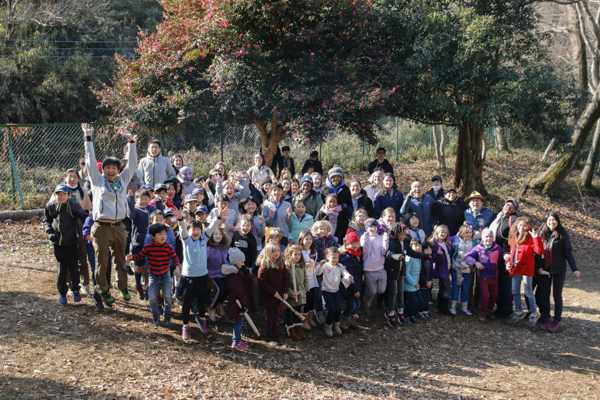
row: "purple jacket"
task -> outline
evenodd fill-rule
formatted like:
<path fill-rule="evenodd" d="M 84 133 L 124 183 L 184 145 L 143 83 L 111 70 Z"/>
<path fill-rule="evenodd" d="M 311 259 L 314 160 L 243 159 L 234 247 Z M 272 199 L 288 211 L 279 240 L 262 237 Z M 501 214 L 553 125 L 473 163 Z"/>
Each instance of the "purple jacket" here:
<path fill-rule="evenodd" d="M 224 249 L 220 246 L 216 247 L 207 246 L 207 261 L 208 277 L 212 279 L 217 278 L 225 278 L 225 275 L 221 272 L 221 268 L 223 264 L 228 264 L 227 257 L 228 259 L 228 251 L 229 247 Z"/>
<path fill-rule="evenodd" d="M 433 240 L 434 244 L 433 249 L 433 262 L 435 263 L 434 270 L 434 277 L 445 280 L 449 280 L 449 271 L 452 265 L 448 265 L 448 260 L 452 260 L 453 251 L 453 247 L 450 241 L 447 241 L 446 246 L 449 253 L 447 255 L 445 250 L 439 244 L 434 238 Z M 438 249 L 442 249 L 443 254 L 438 254 Z"/>
<path fill-rule="evenodd" d="M 481 278 L 493 278 L 497 276 L 498 272 L 498 261 L 504 257 L 505 252 L 502 247 L 495 243 L 493 243 L 492 248 L 488 252 L 482 244 L 479 244 L 470 250 L 465 257 L 466 263 L 472 266 L 477 262 L 481 263 L 485 268 L 482 270 L 477 269 L 477 275 Z"/>

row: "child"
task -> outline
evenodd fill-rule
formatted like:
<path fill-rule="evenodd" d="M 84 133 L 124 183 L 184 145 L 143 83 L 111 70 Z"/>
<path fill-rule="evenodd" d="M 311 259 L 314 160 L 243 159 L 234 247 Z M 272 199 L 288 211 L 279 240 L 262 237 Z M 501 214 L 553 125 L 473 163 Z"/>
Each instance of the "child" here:
<path fill-rule="evenodd" d="M 289 289 L 288 298 L 291 298 L 289 302 L 294 309 L 300 313 L 304 313 L 304 307 L 307 303 L 307 293 L 309 290 L 309 282 L 305 267 L 305 262 L 302 255 L 302 247 L 299 245 L 289 245 L 285 252 L 285 264 L 289 275 L 288 279 Z M 286 308 L 285 315 L 285 324 L 288 335 L 292 340 L 299 340 L 307 338 L 302 331 L 303 324 L 297 316 L 290 310 Z"/>
<path fill-rule="evenodd" d="M 387 282 L 387 274 L 384 268 L 384 258 L 389 248 L 389 236 L 386 232 L 382 235 L 377 235 L 378 225 L 374 219 L 369 219 L 365 225 L 366 231 L 360 240 L 363 251 L 364 269 L 364 282 L 366 286 L 364 305 L 365 315 L 370 316 L 370 309 L 371 303 L 375 296 L 385 293 Z"/>
<path fill-rule="evenodd" d="M 201 332 L 207 333 L 205 294 L 208 281 L 207 254 L 207 244 L 208 238 L 212 235 L 218 224 L 219 223 L 215 220 L 204 233 L 201 223 L 194 221 L 188 226 L 185 221 L 179 219 L 179 224 L 183 248 L 184 258 L 182 264 L 182 272 L 178 288 L 178 297 L 183 299 L 182 314 L 183 325 L 182 330 L 182 339 L 187 341 L 190 337 L 189 324 L 189 315 L 194 303 L 198 312 L 195 319 Z"/>
<path fill-rule="evenodd" d="M 231 246 L 240 249 L 244 255 L 245 261 L 242 272 L 245 273 L 251 270 L 258 255 L 256 239 L 253 233 L 253 219 L 248 213 L 240 217 L 239 222 L 233 235 Z"/>
<path fill-rule="evenodd" d="M 495 319 L 493 312 L 494 305 L 496 301 L 498 293 L 498 263 L 504 257 L 505 253 L 504 249 L 494 242 L 493 232 L 487 228 L 482 231 L 482 242 L 471 249 L 465 256 L 465 261 L 468 265 L 476 267 L 480 290 L 480 311 L 478 319 L 479 322 L 485 322 L 486 316 L 491 320 Z"/>
<path fill-rule="evenodd" d="M 453 248 L 448 236 L 449 235 L 447 225 L 439 225 L 435 228 L 431 240 L 433 247 L 434 276 L 439 279 L 438 306 L 438 311 L 443 315 L 449 315 L 449 310 L 448 308 L 451 295 L 452 286 L 450 280 L 450 275 L 449 270 L 451 267 Z"/>
<path fill-rule="evenodd" d="M 210 237 L 207 244 L 207 260 L 208 278 L 214 282 L 216 289 L 209 306 L 208 313 L 210 321 L 216 322 L 216 316 L 215 312 L 218 307 L 218 314 L 223 317 L 225 314 L 223 303 L 228 294 L 226 280 L 221 271 L 221 266 L 227 263 L 228 250 L 230 242 L 224 230 L 223 224 L 220 224 Z M 220 212 L 224 212 L 222 208 Z"/>
<path fill-rule="evenodd" d="M 323 296 L 327 305 L 328 311 L 324 327 L 326 335 L 333 338 L 333 333 L 342 334 L 340 327 L 340 322 L 342 310 L 341 294 L 339 290 L 342 279 L 349 283 L 353 281 L 353 276 L 348 273 L 342 265 L 338 264 L 340 255 L 339 250 L 335 247 L 331 247 L 326 250 L 327 262 L 318 266 L 316 270 L 317 276 L 324 276 L 321 284 Z"/>
<path fill-rule="evenodd" d="M 307 297 L 306 313 L 304 314 L 305 318 L 303 326 L 303 329 L 308 330 L 317 326 L 313 320 L 314 310 L 319 309 L 322 313 L 322 297 L 319 283 L 316 274 L 316 261 L 317 255 L 311 232 L 309 230 L 305 230 L 299 233 L 298 242 L 302 249 L 301 251 L 305 264 L 305 269 L 309 284 L 308 288 L 310 292 Z"/>
<path fill-rule="evenodd" d="M 210 212 L 208 219 L 209 225 L 213 219 L 220 219 L 225 226 L 225 232 L 227 237 L 229 241 L 231 241 L 235 227 L 238 223 L 239 219 L 238 211 L 229 207 L 229 203 L 230 199 L 226 194 L 222 194 L 218 196 L 217 202 L 217 206 Z M 229 213 L 222 213 L 225 209 L 229 209 Z M 225 215 L 225 217 L 220 217 L 221 214 Z"/>
<path fill-rule="evenodd" d="M 389 233 L 393 224 L 396 222 L 396 214 L 394 208 L 388 207 L 381 213 L 381 217 L 378 221 L 378 234 L 382 234 L 385 232 Z"/>
<path fill-rule="evenodd" d="M 316 249 L 317 255 L 316 261 L 319 262 L 325 259 L 325 253 L 328 247 L 338 247 L 338 242 L 333 236 L 333 228 L 329 221 L 318 221 L 314 223 L 311 229 L 313 236 L 313 241 Z"/>
<path fill-rule="evenodd" d="M 398 188 L 393 173 L 386 172 L 379 188 L 379 193 L 375 195 L 374 202 L 374 210 L 376 217 L 380 216 L 385 209 L 392 208 L 396 214 L 396 216 L 399 220 L 401 214 L 399 211 L 404 201 L 403 193 Z"/>
<path fill-rule="evenodd" d="M 315 172 L 321 174 L 323 174 L 323 168 L 320 160 L 318 160 L 318 156 L 319 156 L 318 152 L 316 150 L 311 152 L 309 156 L 309 160 L 306 160 L 306 161 L 302 169 L 302 174 L 307 173 L 309 169 L 312 169 L 314 173 Z"/>
<path fill-rule="evenodd" d="M 466 315 L 471 316 L 472 314 L 468 309 L 469 292 L 472 275 L 471 266 L 465 261 L 465 257 L 470 250 L 478 244 L 477 240 L 473 240 L 473 228 L 468 225 L 462 225 L 459 229 L 458 235 L 454 237 L 452 241 L 454 250 L 453 253 L 451 274 L 452 276 L 452 293 L 451 298 L 450 313 L 455 315 L 458 298 L 460 291 L 461 309 Z"/>
<path fill-rule="evenodd" d="M 419 316 L 425 319 L 430 319 L 429 312 L 429 303 L 431 299 L 431 289 L 433 284 L 434 274 L 432 263 L 430 259 L 421 259 L 421 273 L 419 281 L 420 289 L 422 298 L 424 303 L 423 310 Z M 432 248 L 431 243 L 426 241 L 422 243 L 422 249 L 423 253 L 431 257 L 432 252 Z"/>
<path fill-rule="evenodd" d="M 132 228 L 131 239 L 132 245 L 131 254 L 139 254 L 145 243 L 145 238 L 150 222 L 150 214 L 156 210 L 153 206 L 149 205 L 150 199 L 150 195 L 146 189 L 140 189 L 135 192 L 135 196 L 132 195 L 128 196 L 128 207 L 127 214 L 132 222 Z M 135 273 L 136 287 L 140 301 L 148 298 L 140 281 L 143 273 L 147 283 L 147 270 L 144 260 L 135 262 L 136 267 L 142 267 L 142 273 Z"/>
<path fill-rule="evenodd" d="M 299 180 L 294 178 L 295 179 L 292 179 L 290 186 L 290 190 L 292 198 L 297 194 L 300 187 L 300 183 Z"/>
<path fill-rule="evenodd" d="M 427 239 L 426 235 L 423 229 L 419 228 L 420 223 L 420 219 L 416 213 L 410 213 L 405 216 L 404 222 L 408 229 L 411 239 L 418 239 L 422 243 Z"/>
<path fill-rule="evenodd" d="M 279 180 L 281 181 L 285 179 L 291 180 L 293 175 L 289 169 L 290 168 L 282 168 L 280 172 L 280 176 Z"/>
<path fill-rule="evenodd" d="M 147 156 L 141 160 L 138 167 L 142 174 L 141 180 L 143 184 L 153 187 L 157 184 L 176 178 L 176 173 L 169 159 L 161 155 L 161 142 L 157 139 L 151 139 L 148 145 Z M 137 157 L 133 160 L 128 157 L 130 168 L 135 169 L 135 165 L 137 162 Z"/>
<path fill-rule="evenodd" d="M 306 212 L 314 218 L 323 205 L 323 200 L 321 196 L 313 188 L 313 182 L 311 177 L 307 174 L 302 177 L 300 182 L 300 186 L 294 198 L 294 202 L 300 201 L 300 200 L 304 202 L 306 208 Z"/>
<path fill-rule="evenodd" d="M 413 324 L 417 324 L 424 319 L 416 316 L 424 310 L 425 303 L 421 295 L 419 280 L 420 280 L 421 266 L 420 260 L 406 255 L 406 273 L 404 283 L 405 309 L 404 316 Z M 420 253 L 422 250 L 422 245 L 418 239 L 412 239 L 410 243 L 412 250 Z"/>
<path fill-rule="evenodd" d="M 67 300 L 66 296 L 68 289 L 66 280 L 68 271 L 71 278 L 73 295 L 75 302 L 80 302 L 81 298 L 79 290 L 80 277 L 78 267 L 78 252 L 77 248 L 79 242 L 77 237 L 78 225 L 78 219 L 82 223 L 87 219 L 87 213 L 70 197 L 69 188 L 66 184 L 60 184 L 53 190 L 57 200 L 51 200 L 45 207 L 44 214 L 45 230 L 51 243 L 53 242 L 54 252 L 58 265 L 58 271 L 57 286 L 59 293 L 59 300 L 62 305 L 67 305 Z"/>
<path fill-rule="evenodd" d="M 328 194 L 325 199 L 325 203 L 315 217 L 315 221 L 320 221 L 324 220 L 329 221 L 333 229 L 334 235 L 339 243 L 341 243 L 347 229 L 347 221 L 349 218 L 348 214 L 351 210 L 347 208 L 342 208 L 342 206 L 338 204 L 338 199 L 336 194 Z"/>
<path fill-rule="evenodd" d="M 248 215 L 252 218 L 253 224 L 253 235 L 254 235 L 257 247 L 257 253 L 260 253 L 262 249 L 262 239 L 264 238 L 266 226 L 264 217 L 260 213 L 260 201 L 254 197 L 250 196 L 242 201 L 239 206 L 239 210 L 241 215 Z M 256 275 L 256 272 L 253 273 Z"/>
<path fill-rule="evenodd" d="M 267 243 L 257 261 L 259 267 L 258 274 L 259 298 L 259 304 L 266 308 L 267 318 L 267 333 L 265 340 L 272 345 L 282 345 L 283 343 L 277 334 L 278 311 L 281 303 L 279 299 L 287 300 L 289 288 L 288 274 L 284 264 L 280 246 L 275 243 Z"/>
<path fill-rule="evenodd" d="M 208 209 L 214 205 L 214 197 L 210 191 L 211 190 L 208 191 L 204 188 L 197 188 L 192 191 L 192 195 L 196 197 L 197 202 L 197 206 L 199 205 L 203 205 L 207 207 L 207 209 Z M 205 183 L 206 182 L 202 181 L 198 183 L 202 183 L 203 182 Z M 210 192 L 211 193 L 207 195 L 208 192 Z"/>
<path fill-rule="evenodd" d="M 343 333 L 349 333 L 359 328 L 357 322 L 358 316 L 355 314 L 360 306 L 361 288 L 363 269 L 362 251 L 360 245 L 360 237 L 353 231 L 349 229 L 344 238 L 344 245 L 340 250 L 341 255 L 340 262 L 352 276 L 353 278 L 352 282 L 347 288 L 341 287 L 340 289 L 342 298 L 346 300 L 346 308 L 341 315 L 340 328 Z"/>
<path fill-rule="evenodd" d="M 295 212 L 293 215 L 292 224 L 290 225 L 289 238 L 290 239 L 298 243 L 298 238 L 301 231 L 310 229 L 314 223 L 314 220 L 312 216 L 306 213 L 306 207 L 304 201 L 299 200 L 295 202 L 294 207 Z"/>
<path fill-rule="evenodd" d="M 313 184 L 313 189 L 317 194 L 321 194 L 322 187 L 323 181 L 322 173 L 318 172 L 314 172 L 309 176 L 312 178 Z"/>
<path fill-rule="evenodd" d="M 191 211 L 188 209 L 183 209 L 182 214 L 187 225 L 188 224 L 189 224 L 194 220 L 194 216 L 192 215 L 192 211 Z"/>
<path fill-rule="evenodd" d="M 365 230 L 365 223 L 368 218 L 368 214 L 366 210 L 361 208 L 354 211 L 351 221 L 348 228 L 353 230 L 360 238 L 364 234 Z"/>
<path fill-rule="evenodd" d="M 262 181 L 261 180 L 259 185 L 261 190 L 262 199 L 263 203 L 267 198 L 268 195 L 271 190 L 273 182 L 271 178 L 270 177 L 266 177 Z"/>
<path fill-rule="evenodd" d="M 189 211 L 194 212 L 198 204 L 198 202 L 197 197 L 191 194 L 186 194 L 185 198 L 184 199 L 184 207 Z"/>
<path fill-rule="evenodd" d="M 295 169 L 294 160 L 290 155 L 290 147 L 288 146 L 283 146 L 282 149 L 282 165 L 283 169 L 288 169 L 290 172 L 290 177 L 294 175 L 295 173 Z"/>
<path fill-rule="evenodd" d="M 227 285 L 229 289 L 229 296 L 228 298 L 230 319 L 235 320 L 234 324 L 232 340 L 232 348 L 239 350 L 246 350 L 248 346 L 242 339 L 241 333 L 245 318 L 244 313 L 251 313 L 256 311 L 252 290 L 253 280 L 252 274 L 249 271 L 243 272 L 245 263 L 248 261 L 240 249 L 233 247 L 228 252 L 229 264 L 225 264 L 221 267 L 221 271 L 227 278 Z M 241 304 L 241 308 L 238 306 L 237 301 Z"/>
<path fill-rule="evenodd" d="M 293 196 L 291 193 L 291 180 L 287 178 L 285 179 L 280 180 L 283 190 L 282 198 L 291 204 Z"/>
<path fill-rule="evenodd" d="M 182 186 L 179 180 L 175 178 L 175 179 L 164 181 L 167 186 L 167 199 L 173 203 L 174 207 L 178 210 L 182 208 Z"/>
<path fill-rule="evenodd" d="M 203 231 L 205 230 L 207 223 L 208 211 L 206 206 L 202 205 L 198 206 L 197 205 L 194 215 L 195 220 L 201 223 Z M 218 221 L 220 219 L 214 219 Z"/>
<path fill-rule="evenodd" d="M 288 231 L 292 221 L 292 217 L 293 213 L 290 204 L 282 199 L 283 192 L 283 188 L 281 184 L 277 184 L 272 186 L 270 195 L 268 200 L 263 203 L 262 212 L 268 227 L 276 227 L 280 229 L 282 237 L 280 244 L 287 247 L 288 241 Z"/>
<path fill-rule="evenodd" d="M 136 148 L 134 138 L 125 128 L 120 128 L 120 134 L 128 140 L 128 165 L 119 174 L 120 160 L 113 158 L 107 158 L 102 163 L 103 176 L 98 171 L 91 134 L 93 130 L 89 124 L 83 123 L 82 127 L 85 137 L 86 165 L 92 188 L 94 224 L 91 231 L 98 266 L 95 277 L 96 281 L 95 291 L 100 294 L 104 302 L 108 305 L 112 305 L 114 298 L 109 291 L 109 287 L 106 277 L 109 249 L 114 258 L 117 275 L 116 284 L 125 302 L 131 298 L 127 290 L 127 272 L 125 268 L 126 240 L 126 234 L 124 225 L 121 221 L 126 218 L 127 202 L 127 186 L 135 173 L 137 161 Z"/>
<path fill-rule="evenodd" d="M 250 190 L 248 185 L 245 180 L 238 178 L 238 174 L 234 172 L 232 176 L 233 181 L 229 180 L 223 182 L 220 178 L 217 182 L 216 191 L 217 196 L 224 194 L 226 195 L 229 201 L 229 207 L 233 210 L 237 212 L 240 200 L 244 199 L 250 195 Z M 236 185 L 237 185 L 240 191 L 236 191 Z"/>
<path fill-rule="evenodd" d="M 254 165 L 247 170 L 249 176 L 251 181 L 256 183 L 260 182 L 264 182 L 267 177 L 272 181 L 277 180 L 272 170 L 267 166 L 265 164 L 264 156 L 260 153 L 256 153 L 253 157 L 253 161 Z"/>
<path fill-rule="evenodd" d="M 158 210 L 163 211 L 168 208 L 174 209 L 175 207 L 173 203 L 168 199 L 168 192 L 167 194 L 168 187 L 165 183 L 159 183 L 154 188 L 155 198 L 148 203 L 153 206 Z"/>
<path fill-rule="evenodd" d="M 169 259 L 176 267 L 174 273 L 175 277 L 180 275 L 180 264 L 173 247 L 168 243 L 166 243 L 168 233 L 170 228 L 162 224 L 153 224 L 149 229 L 149 233 L 153 241 L 145 245 L 140 253 L 135 255 L 129 254 L 126 259 L 138 261 L 147 258 L 149 269 L 149 279 L 148 294 L 151 311 L 153 318 L 153 323 L 156 328 L 160 325 L 160 316 L 158 308 L 159 285 L 162 287 L 162 294 L 165 306 L 164 313 L 164 321 L 163 326 L 168 327 L 171 323 L 172 294 L 171 287 L 171 277 L 169 263 Z M 141 273 L 141 267 L 138 267 L 136 272 Z"/>

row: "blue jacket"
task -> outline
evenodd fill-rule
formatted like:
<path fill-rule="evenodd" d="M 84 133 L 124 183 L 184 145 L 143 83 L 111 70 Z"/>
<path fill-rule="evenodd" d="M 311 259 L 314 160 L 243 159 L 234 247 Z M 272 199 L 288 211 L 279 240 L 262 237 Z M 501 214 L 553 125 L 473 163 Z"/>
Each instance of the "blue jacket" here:
<path fill-rule="evenodd" d="M 314 218 L 310 214 L 306 213 L 304 215 L 302 221 L 300 221 L 295 211 L 292 216 L 292 222 L 289 229 L 288 238 L 297 241 L 299 236 L 300 232 L 304 230 L 310 230 L 310 229 L 314 223 Z"/>
<path fill-rule="evenodd" d="M 406 275 L 404 281 L 404 292 L 415 292 L 418 290 L 415 286 L 419 281 L 421 270 L 421 260 L 407 256 L 406 259 Z"/>
<path fill-rule="evenodd" d="M 392 196 L 391 193 L 386 196 L 383 196 L 379 193 L 375 195 L 374 206 L 375 218 L 380 218 L 382 213 L 385 209 L 389 207 L 393 208 L 396 212 L 396 221 L 400 221 L 401 214 L 400 210 L 404 202 L 404 198 L 403 193 L 399 190 L 397 190 L 396 196 Z"/>
<path fill-rule="evenodd" d="M 150 224 L 150 215 L 156 208 L 149 204 L 146 209 L 142 209 L 135 204 L 135 195 L 130 195 L 127 200 L 128 200 L 127 216 L 131 219 L 132 223 L 131 237 L 132 247 L 143 247 L 147 231 Z"/>
<path fill-rule="evenodd" d="M 420 222 L 420 226 L 425 232 L 428 237 L 433 233 L 433 229 L 432 208 L 436 201 L 431 196 L 424 194 L 421 200 L 409 195 L 406 198 L 400 210 L 400 214 L 406 214 L 410 212 L 415 212 L 419 218 Z"/>
<path fill-rule="evenodd" d="M 340 263 L 346 267 L 347 272 L 351 274 L 354 278 L 354 281 L 347 287 L 349 288 L 344 288 L 343 284 L 340 285 L 340 291 L 342 296 L 347 297 L 354 296 L 354 293 L 361 292 L 361 288 L 363 268 L 363 262 L 362 255 L 359 257 L 357 257 L 348 253 L 344 253 L 340 259 Z"/>
<path fill-rule="evenodd" d="M 494 221 L 496 214 L 495 214 L 486 208 L 482 207 L 477 214 L 473 214 L 470 208 L 464 211 L 464 217 L 468 224 L 472 227 L 474 231 L 478 231 L 490 226 L 490 224 Z M 483 226 L 478 222 L 483 219 Z"/>

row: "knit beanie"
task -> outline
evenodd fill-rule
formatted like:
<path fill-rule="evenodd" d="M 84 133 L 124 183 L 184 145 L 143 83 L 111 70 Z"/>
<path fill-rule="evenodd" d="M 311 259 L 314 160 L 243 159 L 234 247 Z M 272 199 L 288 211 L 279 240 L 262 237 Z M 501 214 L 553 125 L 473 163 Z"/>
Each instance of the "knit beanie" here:
<path fill-rule="evenodd" d="M 307 172 L 301 179 L 300 181 L 300 185 L 301 187 L 303 183 L 308 182 L 312 185 L 310 186 L 314 186 L 314 185 L 313 181 L 311 177 Z"/>
<path fill-rule="evenodd" d="M 358 234 L 354 231 L 350 229 L 348 229 L 346 234 L 344 238 L 345 239 L 345 243 L 348 244 L 354 242 L 360 242 L 360 240 Z"/>
<path fill-rule="evenodd" d="M 244 254 L 239 248 L 233 247 L 228 249 L 229 264 L 235 265 L 241 262 L 245 262 L 246 258 Z"/>
<path fill-rule="evenodd" d="M 334 165 L 328 172 L 328 178 L 330 179 L 335 176 L 338 175 L 342 177 L 343 180 L 344 176 L 343 170 L 340 166 L 336 165 Z"/>
<path fill-rule="evenodd" d="M 367 229 L 373 226 L 378 226 L 378 225 L 377 221 L 373 219 L 374 220 L 371 220 L 367 221 L 365 225 L 365 229 Z"/>

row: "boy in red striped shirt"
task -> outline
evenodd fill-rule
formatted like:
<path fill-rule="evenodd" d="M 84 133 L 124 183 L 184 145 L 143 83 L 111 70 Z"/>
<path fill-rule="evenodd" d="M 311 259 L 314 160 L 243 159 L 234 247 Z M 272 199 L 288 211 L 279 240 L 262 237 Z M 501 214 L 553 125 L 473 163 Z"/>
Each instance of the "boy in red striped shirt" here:
<path fill-rule="evenodd" d="M 149 227 L 149 233 L 153 240 L 151 243 L 147 243 L 139 254 L 133 255 L 129 254 L 126 260 L 132 260 L 139 261 L 147 258 L 148 262 L 149 276 L 148 295 L 154 326 L 157 327 L 160 325 L 160 316 L 158 306 L 158 299 L 159 289 L 162 285 L 164 304 L 164 321 L 163 326 L 168 327 L 171 323 L 172 292 L 171 288 L 170 259 L 175 267 L 174 276 L 180 276 L 180 262 L 172 246 L 168 243 L 166 243 L 168 227 L 163 224 L 154 224 Z M 135 271 L 140 273 L 142 267 L 138 267 L 139 271 Z"/>

